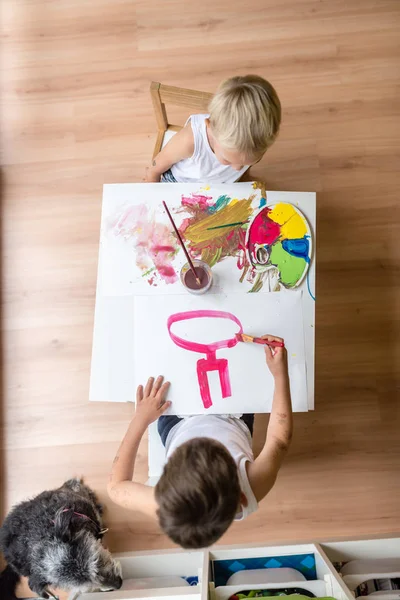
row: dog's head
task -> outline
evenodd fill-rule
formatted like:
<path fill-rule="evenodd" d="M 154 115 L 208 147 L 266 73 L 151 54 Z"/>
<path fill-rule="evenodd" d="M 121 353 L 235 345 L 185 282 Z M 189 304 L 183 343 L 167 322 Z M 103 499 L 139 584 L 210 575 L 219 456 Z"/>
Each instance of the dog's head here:
<path fill-rule="evenodd" d="M 76 520 L 80 524 L 73 523 L 70 516 L 66 514 L 65 517 L 59 514 L 54 523 L 54 537 L 50 543 L 46 545 L 40 560 L 43 576 L 50 586 L 72 591 L 87 592 L 97 590 L 107 591 L 119 589 L 122 584 L 121 569 L 119 563 L 113 559 L 109 551 L 103 547 L 96 530 L 87 523 L 83 526 L 82 521 Z M 69 527 L 65 526 L 69 520 Z"/>

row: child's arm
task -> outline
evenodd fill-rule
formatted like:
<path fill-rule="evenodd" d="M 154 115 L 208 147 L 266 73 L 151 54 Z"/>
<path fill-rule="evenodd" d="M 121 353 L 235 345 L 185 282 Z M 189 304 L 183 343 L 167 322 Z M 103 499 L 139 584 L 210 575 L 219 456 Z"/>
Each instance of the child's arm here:
<path fill-rule="evenodd" d="M 159 182 L 162 174 L 169 169 L 173 165 L 181 160 L 191 157 L 194 151 L 194 139 L 190 122 L 186 126 L 176 133 L 154 159 L 151 167 L 146 170 L 146 182 Z"/>
<path fill-rule="evenodd" d="M 155 380 L 150 377 L 144 390 L 142 385 L 137 389 L 136 411 L 125 436 L 114 459 L 107 489 L 110 497 L 115 503 L 127 508 L 137 510 L 150 516 L 156 517 L 157 504 L 154 497 L 154 488 L 132 481 L 134 466 L 140 442 L 148 426 L 166 411 L 172 403 L 164 401 L 169 387 L 168 381 L 163 384 L 163 377 L 159 377 Z"/>
<path fill-rule="evenodd" d="M 248 463 L 248 474 L 250 485 L 258 502 L 268 493 L 275 483 L 277 475 L 290 444 L 293 428 L 293 422 L 291 401 L 286 349 L 280 347 L 273 349 L 265 345 L 266 361 L 275 381 L 275 387 L 272 408 L 264 447 L 254 463 Z M 281 338 L 270 336 L 262 336 L 266 339 L 271 340 L 282 341 Z"/>

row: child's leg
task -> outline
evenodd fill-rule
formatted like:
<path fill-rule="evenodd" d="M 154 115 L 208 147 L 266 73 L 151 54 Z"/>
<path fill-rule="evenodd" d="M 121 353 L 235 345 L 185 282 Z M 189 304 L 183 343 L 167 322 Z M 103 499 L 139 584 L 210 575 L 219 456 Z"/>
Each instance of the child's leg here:
<path fill-rule="evenodd" d="M 157 422 L 157 426 L 159 435 L 164 446 L 165 446 L 168 435 L 172 428 L 183 419 L 174 415 L 167 415 L 159 417 Z"/>
<path fill-rule="evenodd" d="M 243 414 L 240 418 L 247 426 L 250 432 L 251 436 L 253 436 L 254 420 L 254 413 L 250 414 Z"/>

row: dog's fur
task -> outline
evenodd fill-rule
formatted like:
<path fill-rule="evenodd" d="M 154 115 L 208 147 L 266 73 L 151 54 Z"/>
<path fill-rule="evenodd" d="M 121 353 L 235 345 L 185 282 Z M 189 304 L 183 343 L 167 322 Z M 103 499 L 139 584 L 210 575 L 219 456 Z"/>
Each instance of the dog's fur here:
<path fill-rule="evenodd" d="M 0 531 L 0 548 L 9 564 L 0 576 L 0 600 L 16 600 L 15 588 L 21 576 L 26 576 L 31 590 L 40 596 L 49 598 L 48 588 L 54 587 L 74 592 L 119 589 L 122 583 L 120 566 L 103 547 L 101 541 L 103 533 L 102 508 L 92 490 L 81 481 L 72 478 L 56 490 L 43 492 L 31 500 L 23 502 L 14 507 L 6 518 Z"/>

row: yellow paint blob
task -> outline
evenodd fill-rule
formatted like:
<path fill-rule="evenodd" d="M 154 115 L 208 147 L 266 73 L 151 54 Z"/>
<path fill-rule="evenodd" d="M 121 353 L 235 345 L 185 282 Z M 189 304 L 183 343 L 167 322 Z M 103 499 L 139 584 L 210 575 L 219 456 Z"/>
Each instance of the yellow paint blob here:
<path fill-rule="evenodd" d="M 296 210 L 291 204 L 285 203 L 279 203 L 274 206 L 268 216 L 274 221 L 281 225 L 281 238 L 298 239 L 304 237 L 307 233 L 307 226 L 304 218 Z"/>
<path fill-rule="evenodd" d="M 184 233 L 185 238 L 193 244 L 201 248 L 206 246 L 210 242 L 228 234 L 233 229 L 238 227 L 237 223 L 243 223 L 247 221 L 251 215 L 252 211 L 252 206 L 253 196 L 248 199 L 232 201 L 223 209 L 200 220 L 188 226 Z"/>

